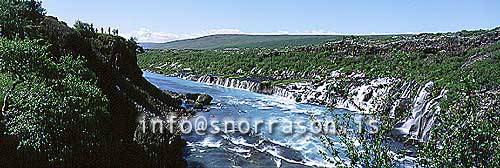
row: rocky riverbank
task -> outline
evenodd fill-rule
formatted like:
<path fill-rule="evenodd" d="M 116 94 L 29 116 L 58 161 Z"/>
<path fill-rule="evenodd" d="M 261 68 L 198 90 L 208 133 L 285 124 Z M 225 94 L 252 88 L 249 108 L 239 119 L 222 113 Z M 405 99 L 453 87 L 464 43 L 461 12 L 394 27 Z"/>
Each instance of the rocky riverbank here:
<path fill-rule="evenodd" d="M 190 80 L 227 87 L 247 90 L 255 92 L 283 97 L 302 103 L 321 105 L 325 105 L 330 107 L 347 109 L 354 112 L 369 114 L 382 111 L 388 111 L 392 117 L 401 116 L 405 116 L 394 129 L 393 134 L 396 137 L 403 137 L 421 141 L 425 141 L 428 137 L 430 129 L 434 122 L 436 114 L 440 111 L 439 104 L 440 100 L 445 96 L 446 90 L 439 90 L 439 88 L 434 88 L 434 82 L 430 81 L 426 83 L 419 83 L 392 78 L 379 78 L 373 79 L 367 78 L 362 74 L 343 74 L 338 71 L 333 71 L 329 77 L 319 81 L 301 82 L 295 82 L 284 85 L 277 86 L 273 86 L 268 83 L 257 81 L 248 80 L 248 78 L 223 78 L 215 76 L 204 76 L 172 74 L 175 76 Z"/>

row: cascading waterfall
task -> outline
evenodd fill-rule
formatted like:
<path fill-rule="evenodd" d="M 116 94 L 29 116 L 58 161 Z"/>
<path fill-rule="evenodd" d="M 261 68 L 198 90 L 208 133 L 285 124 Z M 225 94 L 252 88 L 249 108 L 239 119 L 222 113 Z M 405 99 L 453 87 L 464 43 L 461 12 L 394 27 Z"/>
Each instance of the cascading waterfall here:
<path fill-rule="evenodd" d="M 334 78 L 325 80 L 319 84 L 313 84 L 309 82 L 295 83 L 291 83 L 284 86 L 263 86 L 261 82 L 247 80 L 243 78 L 222 78 L 214 76 L 195 76 L 191 75 L 183 78 L 226 87 L 242 89 L 260 93 L 265 89 L 270 89 L 272 92 L 265 92 L 272 95 L 286 98 L 304 103 L 323 105 L 327 104 L 332 107 L 341 108 L 360 113 L 371 113 L 382 110 L 386 110 L 386 98 L 392 96 L 394 89 L 399 93 L 399 97 L 390 106 L 390 115 L 395 117 L 396 109 L 404 104 L 405 101 L 412 100 L 410 107 L 408 117 L 395 126 L 393 133 L 397 136 L 404 137 L 421 141 L 426 141 L 429 136 L 429 131 L 435 120 L 436 113 L 440 111 L 439 104 L 440 100 L 444 97 L 446 90 L 442 90 L 439 95 L 433 96 L 431 92 L 434 82 L 431 81 L 420 87 L 415 87 L 415 82 L 409 81 L 403 81 L 403 85 L 395 85 L 401 80 L 390 78 L 381 78 L 365 81 L 364 84 L 359 84 L 339 85 L 339 79 Z M 348 97 L 335 97 L 336 93 L 328 88 L 331 87 L 341 87 L 348 90 Z M 364 75 L 359 74 L 349 76 L 352 78 L 361 80 Z M 418 88 L 417 95 L 413 96 L 416 88 Z"/>
<path fill-rule="evenodd" d="M 202 76 L 196 79 L 196 81 L 204 83 L 208 83 L 226 87 L 242 89 L 257 92 L 261 89 L 261 83 L 252 81 L 244 80 L 233 78 L 222 78 L 211 76 Z M 191 77 L 187 79 L 189 79 L 193 80 L 197 78 Z"/>
<path fill-rule="evenodd" d="M 436 115 L 441 110 L 439 106 L 439 102 L 445 95 L 446 91 L 444 88 L 437 97 L 432 97 L 432 90 L 434 82 L 430 81 L 422 87 L 421 86 L 418 96 L 414 100 L 413 107 L 409 117 L 402 121 L 397 125 L 393 131 L 395 135 L 400 136 L 405 136 L 410 139 L 414 139 L 420 141 L 420 142 L 428 140 L 429 136 L 429 132 L 431 128 L 434 123 Z"/>

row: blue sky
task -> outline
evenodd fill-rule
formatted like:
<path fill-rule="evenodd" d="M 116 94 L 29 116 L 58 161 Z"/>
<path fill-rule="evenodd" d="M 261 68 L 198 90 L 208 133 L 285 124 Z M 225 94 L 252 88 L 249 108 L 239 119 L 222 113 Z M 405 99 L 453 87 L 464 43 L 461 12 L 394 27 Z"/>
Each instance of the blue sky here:
<path fill-rule="evenodd" d="M 213 34 L 236 34 L 240 33 L 251 34 L 371 34 L 396 33 L 442 32 L 466 29 L 487 29 L 500 26 L 500 0 L 353 0 L 345 0 L 341 1 L 329 0 L 182 0 L 174 1 L 162 0 L 41 0 L 49 15 L 54 15 L 71 25 L 77 20 L 91 22 L 98 26 L 118 28 L 123 36 L 135 36 L 141 41 L 159 42 L 190 38 Z"/>

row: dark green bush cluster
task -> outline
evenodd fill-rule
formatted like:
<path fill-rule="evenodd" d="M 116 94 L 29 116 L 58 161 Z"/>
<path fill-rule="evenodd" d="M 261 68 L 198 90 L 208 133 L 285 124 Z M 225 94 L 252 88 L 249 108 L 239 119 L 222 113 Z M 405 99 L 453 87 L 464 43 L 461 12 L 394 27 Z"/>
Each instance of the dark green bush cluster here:
<path fill-rule="evenodd" d="M 41 3 L 37 1 L 32 0 L 28 1 L 20 0 L 2 0 L 0 3 L 0 35 L 4 37 L 10 37 L 8 38 L 18 37 L 23 38 L 37 35 L 37 28 L 35 25 L 39 24 L 42 20 L 45 10 L 41 7 Z"/>
<path fill-rule="evenodd" d="M 64 56 L 56 60 L 50 57 L 47 48 L 39 45 L 37 41 L 25 40 L 12 40 L 0 38 L 0 72 L 5 73 L 5 80 L 14 81 L 14 84 L 6 84 L 14 89 L 9 91 L 9 104 L 5 113 L 7 134 L 20 137 L 19 148 L 26 150 L 33 150 L 46 153 L 51 161 L 60 161 L 64 156 L 75 155 L 79 153 L 89 152 L 106 143 L 101 141 L 104 137 L 109 136 L 109 130 L 101 126 L 108 124 L 110 116 L 106 109 L 106 99 L 97 86 L 95 80 L 82 79 L 91 73 L 85 66 L 81 59 L 70 56 Z"/>
<path fill-rule="evenodd" d="M 164 73 L 173 73 L 186 68 L 192 68 L 195 74 L 205 75 L 206 74 L 215 74 L 231 76 L 243 76 L 247 77 L 252 76 L 273 76 L 274 71 L 283 71 L 287 70 L 296 72 L 321 73 L 323 69 L 334 69 L 331 65 L 332 61 L 327 54 L 321 54 L 302 52 L 289 52 L 276 55 L 270 54 L 273 50 L 265 50 L 248 49 L 238 52 L 228 52 L 209 50 L 201 50 L 197 51 L 189 50 L 175 50 L 171 51 L 157 50 L 151 50 L 138 56 L 138 63 L 141 68 L 145 68 L 158 67 L 167 64 L 165 67 L 156 71 Z M 252 68 L 262 69 L 262 74 L 258 75 L 251 72 Z M 176 63 L 182 65 L 174 68 L 169 66 Z M 243 71 L 239 74 L 235 74 L 239 69 Z"/>
<path fill-rule="evenodd" d="M 0 156 L 0 164 L 7 166 L 74 167 L 85 167 L 126 165 L 134 167 L 147 166 L 156 162 L 164 164 L 159 166 L 183 165 L 182 152 L 182 142 L 179 137 L 174 141 L 161 143 L 169 150 L 160 157 L 173 157 L 159 161 L 152 159 L 141 145 L 133 140 L 137 124 L 137 117 L 140 112 L 157 112 L 161 110 L 174 108 L 175 102 L 168 95 L 154 94 L 162 92 L 145 80 L 136 64 L 136 53 L 140 48 L 134 40 L 127 40 L 116 35 L 98 33 L 91 24 L 79 22 L 72 28 L 52 17 L 46 16 L 40 2 L 21 0 L 1 0 L 0 5 L 0 101 L 2 110 L 0 114 Z M 173 137 L 177 135 L 167 135 Z"/>

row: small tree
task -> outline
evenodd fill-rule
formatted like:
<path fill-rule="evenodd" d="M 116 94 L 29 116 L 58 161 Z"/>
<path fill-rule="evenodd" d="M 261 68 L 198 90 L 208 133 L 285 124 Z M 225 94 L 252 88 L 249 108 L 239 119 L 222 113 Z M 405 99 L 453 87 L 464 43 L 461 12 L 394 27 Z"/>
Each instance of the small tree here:
<path fill-rule="evenodd" d="M 112 35 L 118 35 L 119 33 L 118 29 L 113 29 L 112 33 L 114 34 Z"/>
<path fill-rule="evenodd" d="M 95 35 L 97 34 L 93 31 L 95 30 L 93 25 L 91 24 L 85 23 L 81 21 L 76 21 L 76 23 L 74 25 L 75 30 L 81 34 L 82 36 L 88 38 L 97 36 Z"/>

